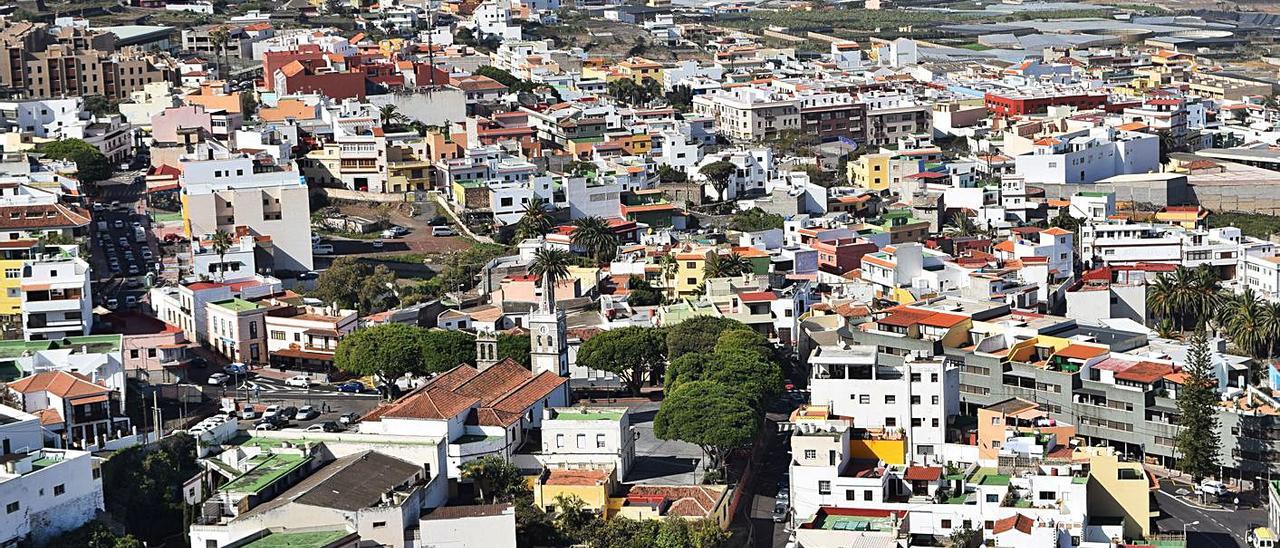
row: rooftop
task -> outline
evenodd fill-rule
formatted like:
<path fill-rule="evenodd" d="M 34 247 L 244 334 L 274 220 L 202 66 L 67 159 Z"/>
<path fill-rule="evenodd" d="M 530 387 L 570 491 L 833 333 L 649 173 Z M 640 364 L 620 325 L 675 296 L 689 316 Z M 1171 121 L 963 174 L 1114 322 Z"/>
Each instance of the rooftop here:
<path fill-rule="evenodd" d="M 236 313 L 251 311 L 261 308 L 258 304 L 238 298 L 234 298 L 225 300 L 212 302 L 212 304 Z"/>
<path fill-rule="evenodd" d="M 241 548 L 323 548 L 349 535 L 345 530 L 335 530 L 333 531 L 289 532 L 272 533 L 246 544 Z"/>

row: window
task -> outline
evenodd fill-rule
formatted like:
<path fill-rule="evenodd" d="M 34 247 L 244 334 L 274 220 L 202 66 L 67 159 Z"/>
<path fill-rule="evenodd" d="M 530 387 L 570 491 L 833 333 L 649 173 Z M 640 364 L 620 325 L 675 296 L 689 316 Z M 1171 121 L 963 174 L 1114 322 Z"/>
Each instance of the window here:
<path fill-rule="evenodd" d="M 804 452 L 804 459 L 816 459 L 816 450 L 812 449 L 805 449 Z"/>
<path fill-rule="evenodd" d="M 606 436 L 603 434 L 597 434 L 596 439 L 596 448 L 606 448 Z"/>
<path fill-rule="evenodd" d="M 863 501 L 872 501 L 874 497 L 874 491 L 867 489 L 869 490 L 864 490 L 863 495 Z"/>
<path fill-rule="evenodd" d="M 994 520 L 986 520 L 984 523 L 984 529 L 993 529 L 994 527 Z"/>
<path fill-rule="evenodd" d="M 586 448 L 587 444 L 586 443 L 586 434 L 578 434 L 576 440 L 577 444 L 577 448 Z"/>
<path fill-rule="evenodd" d="M 913 382 L 921 382 L 923 376 L 919 373 L 911 373 L 910 376 L 910 381 Z"/>
<path fill-rule="evenodd" d="M 995 503 L 999 502 L 999 495 L 997 494 L 987 494 L 986 497 L 986 502 L 991 503 Z"/>
<path fill-rule="evenodd" d="M 940 520 L 940 527 L 943 529 L 950 529 L 951 527 L 951 520 L 949 519 L 944 519 Z"/>
<path fill-rule="evenodd" d="M 565 442 L 564 438 L 564 434 L 557 434 L 556 437 L 556 447 L 561 448 L 563 448 Z"/>
<path fill-rule="evenodd" d="M 100 468 L 93 468 L 92 473 L 93 480 L 94 479 L 100 479 L 101 475 L 101 471 Z"/>
<path fill-rule="evenodd" d="M 863 394 L 858 396 L 859 404 L 870 404 L 870 396 L 865 394 Z"/>
<path fill-rule="evenodd" d="M 934 383 L 938 382 L 938 374 L 933 372 L 930 376 L 930 382 Z"/>
<path fill-rule="evenodd" d="M 934 405 L 938 405 L 939 403 L 939 396 L 935 395 L 931 396 L 931 404 Z"/>
<path fill-rule="evenodd" d="M 385 527 L 387 522 L 383 521 L 376 521 L 372 523 L 373 528 L 380 528 Z"/>
<path fill-rule="evenodd" d="M 1038 499 L 1043 501 L 1046 500 L 1056 500 L 1056 493 L 1052 491 L 1040 491 L 1038 494 Z"/>
<path fill-rule="evenodd" d="M 818 491 L 820 495 L 831 495 L 831 482 L 827 480 L 820 480 L 818 483 Z"/>
<path fill-rule="evenodd" d="M 137 349 L 131 349 L 130 352 L 130 359 L 139 359 L 140 355 L 140 351 Z"/>
<path fill-rule="evenodd" d="M 911 398 L 911 404 L 914 405 L 919 405 L 923 402 L 921 396 L 917 395 L 912 395 Z"/>
<path fill-rule="evenodd" d="M 934 418 L 932 419 L 931 420 L 931 426 L 935 428 L 939 426 L 939 419 L 935 418 Z"/>
<path fill-rule="evenodd" d="M 54 496 L 59 496 L 65 494 L 65 484 L 59 484 L 54 487 Z"/>
<path fill-rule="evenodd" d="M 896 422 L 896 418 L 892 417 L 886 417 L 884 422 L 886 427 L 895 427 L 897 426 Z"/>
<path fill-rule="evenodd" d="M 286 333 L 281 330 L 270 330 L 270 338 L 273 340 L 286 340 Z"/>
<path fill-rule="evenodd" d="M 9 503 L 6 507 L 6 512 L 11 514 L 17 512 L 20 508 L 20 503 L 17 501 Z"/>
<path fill-rule="evenodd" d="M 9 268 L 5 270 L 5 278 L 11 279 L 20 278 L 21 276 L 21 269 L 15 268 Z"/>
<path fill-rule="evenodd" d="M 884 398 L 884 403 L 887 404 L 895 404 L 896 402 L 896 396 L 894 395 L 885 395 Z"/>
<path fill-rule="evenodd" d="M 912 417 L 911 422 L 912 427 L 921 427 L 922 425 L 922 419 L 920 418 L 913 418 Z"/>

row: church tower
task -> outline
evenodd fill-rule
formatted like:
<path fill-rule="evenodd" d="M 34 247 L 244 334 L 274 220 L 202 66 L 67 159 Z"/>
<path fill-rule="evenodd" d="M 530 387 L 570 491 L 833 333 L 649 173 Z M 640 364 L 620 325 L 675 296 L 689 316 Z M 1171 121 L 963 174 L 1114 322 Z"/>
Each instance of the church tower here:
<path fill-rule="evenodd" d="M 496 332 L 485 330 L 477 332 L 476 343 L 476 362 L 478 370 L 483 371 L 493 366 L 499 361 L 498 356 L 498 341 Z"/>
<path fill-rule="evenodd" d="M 543 286 L 542 297 L 537 311 L 530 314 L 529 326 L 531 341 L 531 367 L 533 375 L 537 375 L 544 371 L 549 371 L 561 377 L 569 377 L 568 365 L 566 327 L 566 317 L 564 311 L 557 309 L 554 297 L 554 287 L 548 283 L 549 277 L 544 275 L 542 281 Z"/>

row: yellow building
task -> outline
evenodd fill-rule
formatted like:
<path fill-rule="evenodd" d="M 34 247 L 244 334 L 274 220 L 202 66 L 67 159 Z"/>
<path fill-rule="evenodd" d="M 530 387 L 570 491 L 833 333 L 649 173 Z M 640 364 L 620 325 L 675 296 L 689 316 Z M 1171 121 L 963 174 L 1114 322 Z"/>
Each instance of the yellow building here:
<path fill-rule="evenodd" d="M 693 251 L 677 253 L 676 283 L 675 287 L 677 295 L 684 296 L 689 296 L 697 293 L 705 280 L 705 267 L 708 259 L 714 252 L 711 248 Z"/>
<path fill-rule="evenodd" d="M 1157 221 L 1179 225 L 1187 229 L 1193 229 L 1207 226 L 1207 220 L 1209 211 L 1198 206 L 1193 205 L 1191 206 L 1166 206 L 1154 214 Z"/>
<path fill-rule="evenodd" d="M 848 163 L 848 179 L 855 186 L 875 191 L 880 191 L 888 189 L 892 180 L 890 169 L 891 154 L 864 154 L 854 161 Z"/>
<path fill-rule="evenodd" d="M 624 78 L 630 79 L 637 84 L 642 84 L 644 79 L 652 79 L 659 82 L 663 82 L 663 76 L 662 65 L 657 62 L 638 57 L 632 57 L 617 64 L 617 71 L 620 76 Z"/>
<path fill-rule="evenodd" d="M 1090 472 L 1087 487 L 1087 515 L 1094 517 L 1123 519 L 1125 538 L 1146 538 L 1150 533 L 1151 519 L 1159 516 L 1159 510 L 1152 502 L 1153 492 L 1158 485 L 1148 476 L 1141 463 L 1121 461 L 1112 447 L 1080 447 L 1073 453 L 1073 461 L 1087 460 L 1090 464 Z"/>
<path fill-rule="evenodd" d="M 37 240 L 31 239 L 23 239 L 0 242 L 0 269 L 3 269 L 4 276 L 0 281 L 0 318 L 12 325 L 21 325 L 21 308 L 22 294 L 19 289 L 21 282 L 23 266 L 32 256 Z"/>
<path fill-rule="evenodd" d="M 580 470 L 558 469 L 547 469 L 531 482 L 535 506 L 551 511 L 555 510 L 558 497 L 576 497 L 584 503 L 584 509 L 604 514 L 609 506 L 609 496 L 615 484 L 614 471 L 610 469 L 586 469 Z"/>

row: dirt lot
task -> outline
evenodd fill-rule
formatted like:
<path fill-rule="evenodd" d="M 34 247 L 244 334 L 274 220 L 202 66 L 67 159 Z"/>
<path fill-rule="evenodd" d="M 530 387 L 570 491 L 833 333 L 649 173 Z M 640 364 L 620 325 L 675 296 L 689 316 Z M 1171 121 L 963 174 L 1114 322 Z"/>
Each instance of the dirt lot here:
<path fill-rule="evenodd" d="M 316 257 L 316 269 L 326 268 L 333 259 L 342 256 L 356 256 L 370 258 L 388 258 L 393 263 L 403 263 L 404 268 L 394 268 L 402 277 L 413 278 L 421 275 L 423 259 L 429 259 L 433 263 L 439 263 L 438 256 L 468 248 L 473 244 L 469 239 L 460 236 L 442 237 L 432 236 L 429 221 L 437 214 L 430 203 L 419 205 L 419 210 L 415 212 L 411 204 L 379 205 L 345 205 L 338 208 L 347 215 L 373 219 L 385 218 L 392 224 L 409 228 L 409 233 L 402 237 L 384 240 L 382 249 L 374 248 L 374 240 L 379 238 L 377 233 L 364 235 L 360 238 L 348 238 L 340 235 L 321 233 L 322 240 L 334 246 L 334 254 Z"/>

